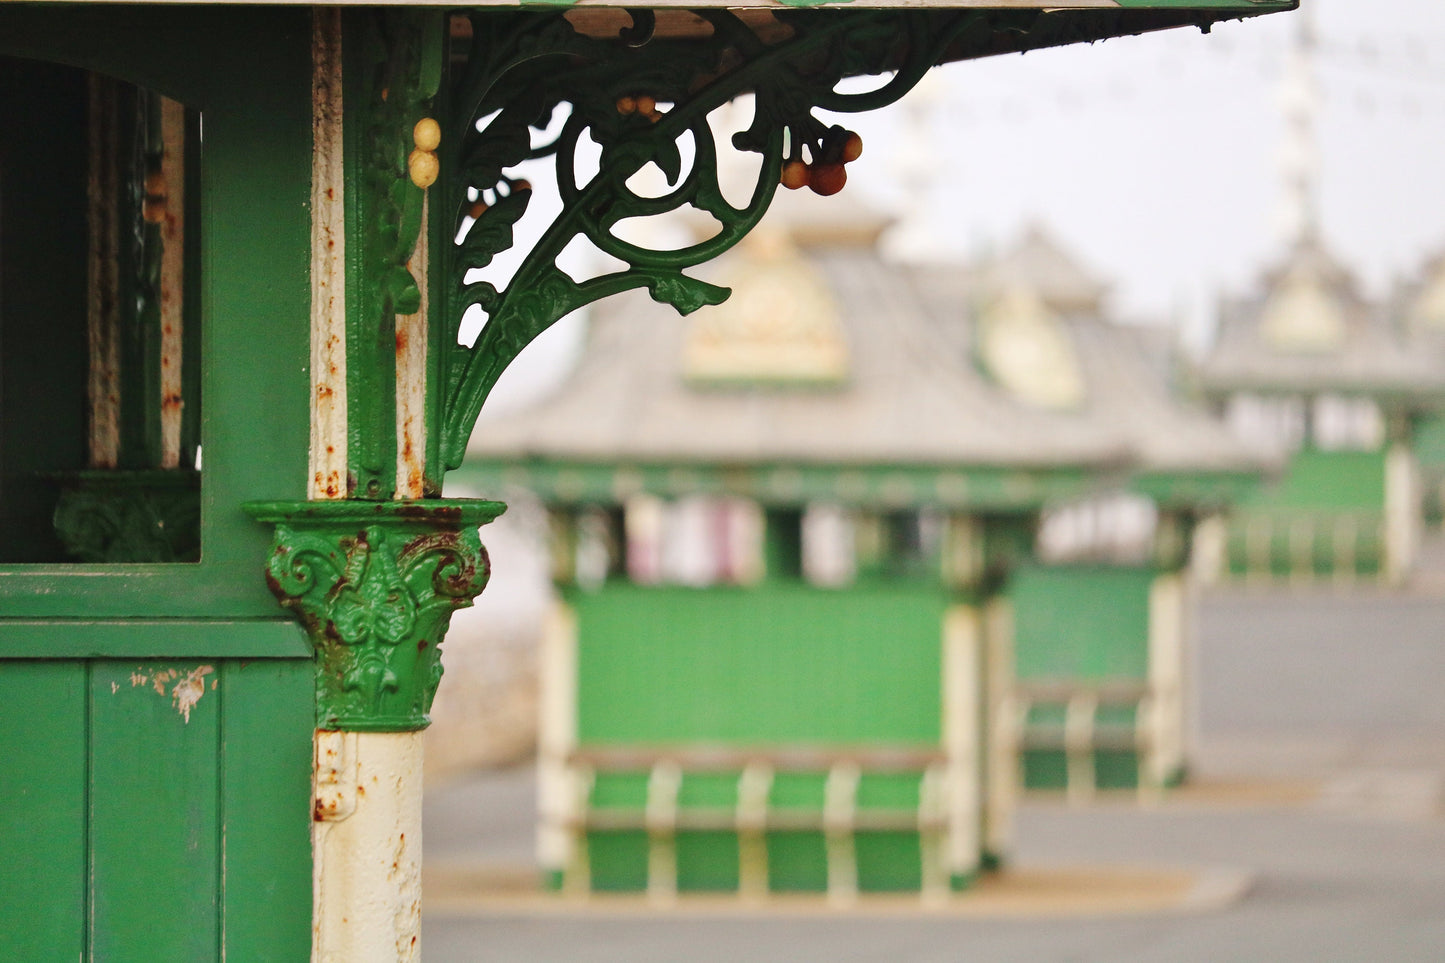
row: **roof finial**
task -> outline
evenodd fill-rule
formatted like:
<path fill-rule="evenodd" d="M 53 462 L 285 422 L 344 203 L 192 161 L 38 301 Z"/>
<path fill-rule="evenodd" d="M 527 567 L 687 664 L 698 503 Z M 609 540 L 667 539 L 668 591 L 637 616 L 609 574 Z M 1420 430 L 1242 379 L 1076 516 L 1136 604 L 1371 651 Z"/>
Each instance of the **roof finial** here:
<path fill-rule="evenodd" d="M 1294 15 L 1295 35 L 1289 53 L 1279 92 L 1279 103 L 1284 123 L 1280 159 L 1283 193 L 1280 208 L 1280 228 L 1286 242 L 1293 247 L 1316 240 L 1319 232 L 1318 196 L 1319 148 L 1315 130 L 1321 94 L 1315 70 L 1315 58 L 1318 42 L 1314 16 L 1314 0 L 1305 0 Z"/>

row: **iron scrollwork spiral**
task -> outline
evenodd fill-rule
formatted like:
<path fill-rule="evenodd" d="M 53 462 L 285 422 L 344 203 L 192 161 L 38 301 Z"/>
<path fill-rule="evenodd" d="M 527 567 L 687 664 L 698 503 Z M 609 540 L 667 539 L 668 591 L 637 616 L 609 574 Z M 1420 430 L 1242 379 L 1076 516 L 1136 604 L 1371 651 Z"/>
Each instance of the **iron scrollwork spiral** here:
<path fill-rule="evenodd" d="M 845 113 L 877 109 L 901 97 L 971 28 L 979 24 L 979 14 L 938 11 L 777 11 L 761 30 L 731 11 L 705 10 L 696 15 L 707 23 L 707 35 L 665 40 L 654 33 L 652 12 L 633 12 L 633 24 L 618 37 L 585 36 L 559 14 L 474 14 L 470 49 L 443 89 L 441 240 L 446 359 L 442 454 L 447 469 L 459 465 L 476 416 L 503 371 L 529 343 L 564 315 L 601 298 L 638 287 L 684 314 L 725 299 L 730 291 L 684 273 L 736 245 L 764 215 L 781 181 L 797 187 L 811 178 L 819 194 L 841 187 L 840 166 L 858 153 L 855 136 L 814 116 L 814 109 Z M 552 158 L 563 206 L 504 287 L 468 277 L 514 244 L 514 228 L 528 210 L 533 189 L 511 169 L 539 158 Z M 710 216 L 717 227 L 711 237 L 677 249 L 659 250 L 623 240 L 615 230 L 621 221 L 670 213 L 689 207 Z M 737 207 L 725 197 L 719 182 L 719 155 L 724 149 L 761 155 L 748 201 Z M 579 237 L 623 264 L 622 269 L 576 281 L 558 266 L 558 256 Z M 718 108 L 745 93 L 755 97 L 752 123 L 720 146 L 707 117 Z M 669 186 L 660 196 L 647 196 L 628 184 L 649 163 L 660 169 Z M 475 305 L 487 318 L 471 349 L 456 344 L 463 315 Z M 844 78 L 893 70 L 891 79 L 863 93 L 839 91 Z M 578 178 L 578 150 L 585 137 L 596 144 L 601 156 L 595 175 Z M 543 144 L 538 136 L 566 112 L 558 134 Z M 690 164 L 680 145 L 691 140 Z"/>

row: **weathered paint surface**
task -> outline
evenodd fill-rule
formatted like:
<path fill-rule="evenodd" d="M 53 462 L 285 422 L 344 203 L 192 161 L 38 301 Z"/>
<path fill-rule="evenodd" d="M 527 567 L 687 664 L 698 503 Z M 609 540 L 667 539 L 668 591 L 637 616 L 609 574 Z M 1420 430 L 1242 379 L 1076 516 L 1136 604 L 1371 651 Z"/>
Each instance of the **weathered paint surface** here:
<path fill-rule="evenodd" d="M 427 395 L 429 287 L 428 280 L 429 234 L 427 225 L 430 205 L 429 200 L 423 202 L 421 221 L 416 248 L 407 265 L 408 270 L 417 281 L 421 304 L 416 313 L 396 316 L 396 430 L 397 434 L 396 497 L 400 499 L 420 499 L 426 496 L 425 483 L 427 440 Z"/>
<path fill-rule="evenodd" d="M 326 774 L 325 799 L 350 798 L 346 805 L 318 807 L 313 827 L 314 868 L 313 959 L 317 963 L 410 963 L 420 959 L 421 888 L 421 779 L 423 751 L 422 733 L 360 733 L 316 732 L 318 774 Z"/>
<path fill-rule="evenodd" d="M 162 134 L 160 231 L 162 244 L 159 293 L 160 349 L 160 468 L 171 469 L 180 467 L 183 410 L 185 403 L 183 388 L 183 320 L 185 273 L 185 247 L 186 119 L 184 106 L 169 98 L 161 98 L 161 122 Z"/>
<path fill-rule="evenodd" d="M 319 8 L 313 16 L 312 126 L 314 149 L 312 156 L 311 380 L 312 384 L 309 498 L 335 499 L 347 496 L 347 375 L 346 352 L 346 246 L 342 116 L 341 11 Z"/>

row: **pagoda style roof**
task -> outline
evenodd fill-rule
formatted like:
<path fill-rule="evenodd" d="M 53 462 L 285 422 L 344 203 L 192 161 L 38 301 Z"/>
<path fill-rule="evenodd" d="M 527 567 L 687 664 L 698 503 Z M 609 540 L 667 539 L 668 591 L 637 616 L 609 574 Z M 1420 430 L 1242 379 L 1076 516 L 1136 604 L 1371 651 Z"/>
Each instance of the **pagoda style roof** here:
<path fill-rule="evenodd" d="M 828 468 L 841 470 L 878 466 L 955 471 L 1110 473 L 1125 467 L 1159 473 L 1255 472 L 1257 463 L 1216 421 L 1171 399 L 1145 335 L 1104 321 L 1094 310 L 1104 289 L 1039 232 L 1029 234 L 1006 274 L 898 267 L 879 257 L 873 230 L 826 236 L 794 218 L 788 231 L 765 228 L 720 264 L 717 281 L 734 286 L 732 301 L 684 319 L 643 297 L 621 298 L 599 306 L 580 365 L 558 392 L 526 411 L 480 421 L 467 460 L 521 464 Z M 1077 404 L 1054 405 L 1008 391 L 982 370 L 972 350 L 974 314 L 970 306 L 1002 276 L 1011 290 L 1030 291 L 1033 269 L 1062 284 L 1047 288 L 1049 301 L 1072 309 L 1050 315 L 1060 346 L 1083 380 Z M 1028 330 L 1007 347 L 1029 357 Z"/>
<path fill-rule="evenodd" d="M 1295 244 L 1283 261 L 1265 273 L 1256 295 L 1224 304 L 1216 346 L 1198 368 L 1198 380 L 1205 393 L 1216 395 L 1245 389 L 1265 393 L 1304 392 L 1343 392 L 1399 399 L 1439 396 L 1445 389 L 1445 368 L 1438 353 L 1410 342 L 1384 311 L 1363 299 L 1353 276 L 1330 253 L 1316 237 L 1306 236 Z"/>

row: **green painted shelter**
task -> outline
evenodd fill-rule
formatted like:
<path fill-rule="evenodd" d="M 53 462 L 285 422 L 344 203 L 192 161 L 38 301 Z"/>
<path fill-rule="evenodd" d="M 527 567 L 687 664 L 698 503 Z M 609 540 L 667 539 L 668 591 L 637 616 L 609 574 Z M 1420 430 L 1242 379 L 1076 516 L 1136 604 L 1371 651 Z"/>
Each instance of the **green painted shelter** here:
<path fill-rule="evenodd" d="M 1438 349 L 1424 339 L 1409 337 L 1387 309 L 1363 298 L 1351 273 L 1329 251 L 1317 235 L 1309 232 L 1292 245 L 1282 260 L 1265 272 L 1252 296 L 1224 302 L 1216 344 L 1197 369 L 1198 386 L 1240 439 L 1260 449 L 1286 452 L 1289 461 L 1280 478 L 1244 499 L 1228 516 L 1223 555 L 1227 574 L 1252 581 L 1400 581 L 1409 572 L 1418 539 L 1421 511 L 1414 438 L 1421 420 L 1439 407 L 1445 387 Z"/>
<path fill-rule="evenodd" d="M 956 0 L 913 7 L 729 11 L 719 2 L 680 9 L 346 6 L 65 2 L 0 5 L 0 727 L 0 960 L 190 963 L 207 960 L 378 963 L 419 959 L 422 730 L 442 672 L 441 646 L 450 616 L 484 588 L 490 568 L 477 529 L 504 509 L 499 503 L 440 498 L 494 382 L 525 346 L 569 310 L 636 288 L 684 313 L 728 294 L 687 274 L 745 238 L 769 205 L 788 163 L 835 182 L 849 142 L 812 111 L 868 111 L 889 105 L 937 63 L 1290 9 L 1286 0 L 1093 0 L 1031 8 Z M 684 249 L 653 249 L 620 239 L 618 221 L 691 206 L 713 215 L 714 235 Z M 761 105 L 749 130 L 723 146 L 706 138 L 705 116 L 744 93 Z M 966 495 L 1005 508 L 1037 499 L 1040 479 L 999 470 Z M 616 270 L 578 281 L 555 263 L 574 240 L 615 255 Z M 749 154 L 758 174 L 741 202 L 720 196 L 716 154 Z M 525 156 L 549 160 L 561 205 L 547 211 L 513 169 Z M 671 193 L 642 198 L 627 183 L 648 163 L 670 173 Z M 901 404 L 951 416 L 968 411 L 970 399 L 946 394 Z M 892 71 L 891 81 L 864 94 L 837 89 L 844 78 Z M 903 744 L 932 709 L 888 711 Z M 488 324 L 474 345 L 458 341 L 464 315 L 480 309 Z M 580 177 L 575 152 L 585 139 L 603 148 L 594 172 Z M 514 245 L 520 266 L 508 276 L 476 277 Z M 894 491 L 893 475 L 856 479 L 879 499 Z M 691 136 L 696 151 L 685 174 L 678 142 Z M 858 793 L 907 794 L 889 780 Z M 769 484 L 818 484 L 804 471 Z M 938 478 L 904 471 L 909 488 Z"/>
<path fill-rule="evenodd" d="M 1182 768 L 1185 565 L 1195 515 L 1215 509 L 1258 470 L 1250 456 L 1207 416 L 1179 408 L 1151 367 L 1141 339 L 1100 316 L 1101 288 L 1039 231 L 984 271 L 916 269 L 884 262 L 875 244 L 885 221 L 845 201 L 813 213 L 783 203 L 717 271 L 735 297 L 680 324 L 636 298 L 599 311 L 578 369 L 555 394 L 526 411 L 481 423 L 456 482 L 492 494 L 511 484 L 537 492 L 551 509 L 559 604 L 543 660 L 541 862 L 562 888 L 775 891 L 944 890 L 1004 856 L 1020 761 L 1028 783 L 1092 792 L 1095 785 L 1163 785 Z M 1034 536 L 1040 512 L 1050 515 L 1053 559 L 1067 564 L 1040 564 Z"/>

